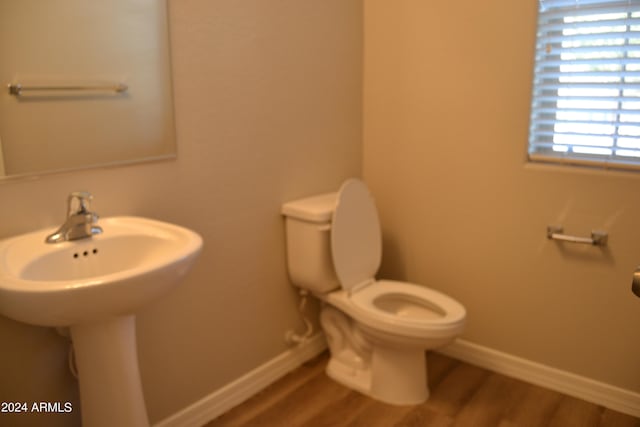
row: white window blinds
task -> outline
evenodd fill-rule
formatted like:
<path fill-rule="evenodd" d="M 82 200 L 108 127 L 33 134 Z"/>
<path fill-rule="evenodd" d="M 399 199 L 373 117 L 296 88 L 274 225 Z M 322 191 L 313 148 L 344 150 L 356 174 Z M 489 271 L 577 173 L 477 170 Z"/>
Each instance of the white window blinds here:
<path fill-rule="evenodd" d="M 607 167 L 640 168 L 640 0 L 540 0 L 529 144 L 529 158 L 534 160 L 601 165 Z"/>

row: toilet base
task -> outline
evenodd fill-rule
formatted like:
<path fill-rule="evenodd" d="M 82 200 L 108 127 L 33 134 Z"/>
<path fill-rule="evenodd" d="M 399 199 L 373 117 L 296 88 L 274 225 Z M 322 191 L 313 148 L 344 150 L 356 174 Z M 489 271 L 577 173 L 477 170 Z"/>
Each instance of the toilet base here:
<path fill-rule="evenodd" d="M 366 331 L 349 317 L 337 309 L 328 305 L 324 305 L 321 314 L 321 325 L 326 335 L 331 355 L 326 371 L 329 377 L 342 384 L 382 402 L 397 405 L 413 405 L 421 403 L 428 399 L 427 372 L 425 350 L 422 346 L 410 345 L 400 345 L 392 340 L 377 339 L 375 334 Z"/>
<path fill-rule="evenodd" d="M 422 403 L 428 399 L 429 395 L 425 351 L 421 349 L 395 349 L 375 346 L 372 355 L 372 379 L 370 395 L 375 398 L 384 402 L 397 405 L 413 405 Z"/>
<path fill-rule="evenodd" d="M 332 357 L 327 365 L 326 372 L 329 377 L 345 386 L 360 392 L 377 400 L 394 405 L 414 405 L 422 403 L 428 399 L 429 393 L 427 382 L 427 372 L 425 352 L 421 350 L 398 350 L 381 347 L 373 348 L 370 366 L 362 368 L 357 368 L 348 365 L 336 358 Z"/>
<path fill-rule="evenodd" d="M 335 381 L 343 385 L 366 395 L 370 395 L 371 383 L 371 369 L 367 368 L 363 369 L 355 368 L 344 363 L 336 358 L 332 357 L 329 362 L 326 368 L 326 374 Z"/>

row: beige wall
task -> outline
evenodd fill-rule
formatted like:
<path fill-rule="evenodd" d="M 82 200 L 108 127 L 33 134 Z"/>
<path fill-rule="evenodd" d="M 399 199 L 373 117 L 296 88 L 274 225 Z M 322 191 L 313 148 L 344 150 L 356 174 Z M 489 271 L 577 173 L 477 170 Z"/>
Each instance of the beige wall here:
<path fill-rule="evenodd" d="M 187 226 L 202 234 L 206 243 L 200 261 L 183 286 L 144 310 L 138 317 L 139 358 L 146 400 L 152 423 L 169 416 L 284 351 L 283 333 L 289 328 L 303 328 L 296 310 L 296 298 L 286 274 L 283 220 L 278 213 L 282 201 L 335 189 L 344 178 L 361 174 L 361 104 L 362 4 L 356 0 L 280 0 L 274 1 L 184 0 L 170 2 L 178 151 L 177 161 L 80 172 L 7 182 L 0 185 L 0 238 L 62 222 L 67 192 L 86 188 L 95 194 L 94 209 L 103 216 L 127 214 L 147 216 Z M 0 317 L 0 401 L 18 400 L 73 401 L 77 405 L 77 388 L 66 367 L 66 343 L 53 330 L 28 326 Z M 48 426 L 77 425 L 79 413 L 43 417 Z M 0 424 L 33 425 L 34 420 L 23 415 L 12 417 L 0 415 Z"/>
<path fill-rule="evenodd" d="M 386 238 L 383 275 L 399 277 L 441 290 L 460 300 L 468 309 L 468 326 L 463 339 L 640 393 L 640 343 L 637 329 L 640 324 L 640 300 L 630 292 L 631 273 L 640 261 L 640 175 L 633 173 L 599 172 L 589 170 L 526 165 L 526 148 L 537 2 L 508 0 L 441 2 L 414 0 L 368 0 L 364 2 L 365 29 L 364 92 L 364 176 L 376 197 Z M 605 229 L 611 234 L 607 250 L 584 246 L 560 245 L 545 239 L 546 224 L 563 224 L 567 232 L 588 236 L 591 229 Z"/>

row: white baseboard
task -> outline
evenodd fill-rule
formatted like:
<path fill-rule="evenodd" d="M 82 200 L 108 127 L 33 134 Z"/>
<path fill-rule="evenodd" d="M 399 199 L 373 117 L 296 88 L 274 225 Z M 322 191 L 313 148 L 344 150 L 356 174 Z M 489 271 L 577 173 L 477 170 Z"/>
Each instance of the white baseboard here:
<path fill-rule="evenodd" d="M 640 394 L 604 383 L 514 356 L 463 340 L 456 340 L 454 343 L 437 351 L 443 354 L 504 375 L 512 377 L 594 403 L 611 409 L 640 418 Z"/>
<path fill-rule="evenodd" d="M 326 349 L 326 342 L 323 334 L 317 334 L 304 344 L 286 351 L 236 380 L 169 417 L 154 425 L 154 427 L 199 427 L 243 402 L 299 366 L 319 354 Z"/>
<path fill-rule="evenodd" d="M 443 354 L 498 373 L 515 378 L 591 402 L 636 417 L 640 417 L 640 394 L 604 383 L 514 356 L 463 340 L 456 340 L 454 343 L 437 351 Z M 303 363 L 319 354 L 326 349 L 326 342 L 323 334 L 318 334 L 303 345 L 290 349 L 184 409 L 154 425 L 154 427 L 199 427 L 231 409 L 254 395 Z"/>

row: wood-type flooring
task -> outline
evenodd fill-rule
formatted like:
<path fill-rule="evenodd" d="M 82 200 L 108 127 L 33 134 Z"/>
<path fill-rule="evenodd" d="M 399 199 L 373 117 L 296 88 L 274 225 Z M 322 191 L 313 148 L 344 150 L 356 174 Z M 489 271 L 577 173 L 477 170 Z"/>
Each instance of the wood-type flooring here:
<path fill-rule="evenodd" d="M 640 427 L 640 419 L 627 415 L 572 397 L 483 369 L 436 353 L 428 353 L 430 398 L 424 404 L 412 406 L 397 406 L 381 403 L 349 389 L 329 379 L 323 371 L 329 357 L 326 352 L 292 372 L 243 403 L 205 425 L 211 427 L 247 426 L 252 427 L 342 427 L 486 427 Z"/>

